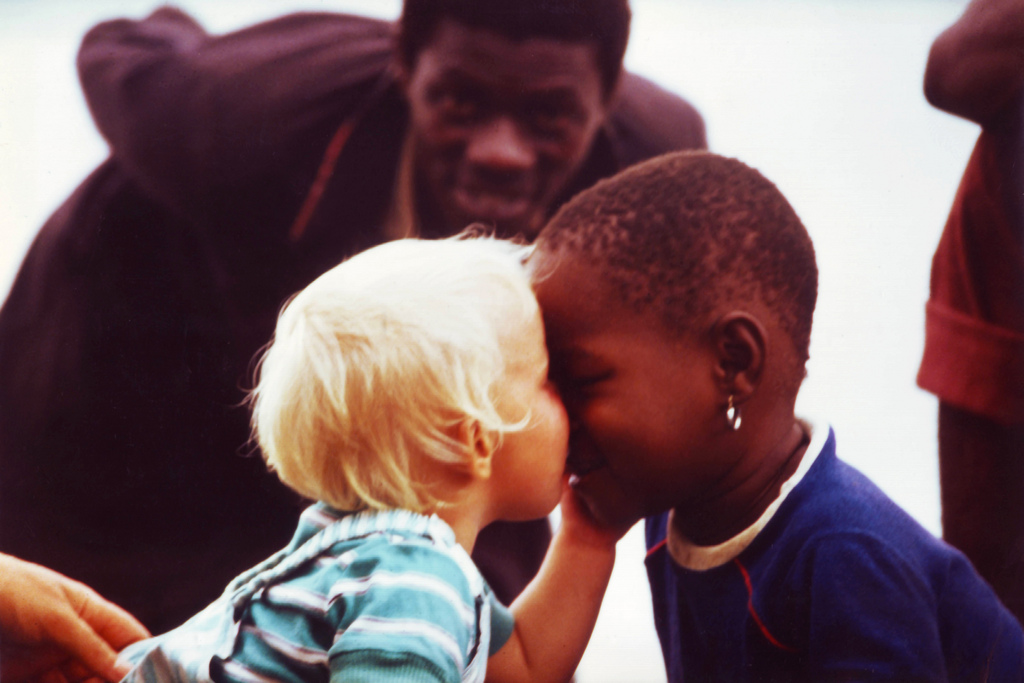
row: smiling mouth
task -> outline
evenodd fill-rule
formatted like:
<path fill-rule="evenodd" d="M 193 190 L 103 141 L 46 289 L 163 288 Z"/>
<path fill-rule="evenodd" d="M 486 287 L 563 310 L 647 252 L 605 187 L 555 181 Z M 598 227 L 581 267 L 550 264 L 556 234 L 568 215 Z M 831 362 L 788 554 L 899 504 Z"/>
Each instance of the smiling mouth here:
<path fill-rule="evenodd" d="M 453 195 L 454 201 L 460 212 L 474 220 L 502 222 L 507 222 L 521 219 L 528 213 L 531 207 L 530 199 L 524 195 L 514 194 L 509 194 L 481 189 L 475 190 L 459 187 L 454 190 Z"/>

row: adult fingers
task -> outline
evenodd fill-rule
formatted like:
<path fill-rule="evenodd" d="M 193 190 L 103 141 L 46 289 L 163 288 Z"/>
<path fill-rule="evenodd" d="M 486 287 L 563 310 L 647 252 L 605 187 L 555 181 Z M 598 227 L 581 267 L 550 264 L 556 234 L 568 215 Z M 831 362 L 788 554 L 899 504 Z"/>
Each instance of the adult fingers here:
<path fill-rule="evenodd" d="M 120 680 L 127 672 L 130 667 L 118 662 L 116 650 L 148 636 L 148 631 L 126 611 L 100 597 L 95 591 L 80 583 L 69 581 L 62 587 L 73 610 L 50 634 L 51 638 L 91 671 L 110 681 Z"/>
<path fill-rule="evenodd" d="M 67 679 L 59 668 L 53 668 L 43 673 L 38 679 L 39 683 L 69 683 Z"/>
<path fill-rule="evenodd" d="M 151 636 L 148 630 L 131 614 L 119 606 L 104 599 L 87 587 L 82 586 L 86 592 L 80 597 L 81 601 L 78 605 L 78 613 L 92 628 L 95 632 L 115 649 L 120 650 L 133 643 Z"/>
<path fill-rule="evenodd" d="M 118 681 L 127 672 L 117 665 L 117 653 L 107 642 L 97 635 L 87 623 L 77 618 L 70 618 L 56 631 L 50 634 L 53 640 L 91 671 L 110 681 Z M 43 683 L 56 683 L 51 680 Z"/>
<path fill-rule="evenodd" d="M 63 650 L 53 645 L 29 647 L 25 646 L 4 644 L 0 649 L 0 680 L 4 683 L 24 683 L 28 681 L 38 681 L 44 673 L 58 666 L 69 657 Z"/>

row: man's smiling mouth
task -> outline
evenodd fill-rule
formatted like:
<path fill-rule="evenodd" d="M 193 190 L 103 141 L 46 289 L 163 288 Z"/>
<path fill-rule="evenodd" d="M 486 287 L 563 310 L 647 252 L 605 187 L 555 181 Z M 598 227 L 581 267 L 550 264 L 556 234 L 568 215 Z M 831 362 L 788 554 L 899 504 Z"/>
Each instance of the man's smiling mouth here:
<path fill-rule="evenodd" d="M 521 194 L 516 194 L 478 188 L 470 189 L 463 187 L 456 187 L 452 194 L 455 204 L 461 212 L 478 220 L 488 220 L 505 221 L 519 219 L 530 211 L 531 205 L 529 197 Z"/>

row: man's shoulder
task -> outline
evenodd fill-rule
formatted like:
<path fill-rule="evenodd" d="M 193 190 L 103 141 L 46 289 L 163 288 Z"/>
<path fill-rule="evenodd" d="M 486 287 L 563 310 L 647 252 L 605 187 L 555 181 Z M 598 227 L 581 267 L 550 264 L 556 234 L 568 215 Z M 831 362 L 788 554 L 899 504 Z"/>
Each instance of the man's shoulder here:
<path fill-rule="evenodd" d="M 389 63 L 392 55 L 395 29 L 394 22 L 359 15 L 329 12 L 295 12 L 249 26 L 225 37 L 224 46 L 233 45 L 245 50 L 261 48 L 287 61 L 298 55 L 311 51 L 325 60 L 325 66 L 342 67 L 353 65 L 358 69 L 367 60 L 375 70 L 379 67 L 378 62 Z"/>
<path fill-rule="evenodd" d="M 287 36 L 294 38 L 297 34 L 311 37 L 379 38 L 390 39 L 394 34 L 394 23 L 387 20 L 356 14 L 332 12 L 299 11 L 265 20 L 239 32 L 241 34 L 250 33 Z"/>
<path fill-rule="evenodd" d="M 609 113 L 608 130 L 622 166 L 627 166 L 645 159 L 668 152 L 685 149 L 706 149 L 707 145 L 704 121 L 697 109 L 688 101 L 645 78 L 634 73 L 624 72 L 619 87 L 618 93 Z"/>

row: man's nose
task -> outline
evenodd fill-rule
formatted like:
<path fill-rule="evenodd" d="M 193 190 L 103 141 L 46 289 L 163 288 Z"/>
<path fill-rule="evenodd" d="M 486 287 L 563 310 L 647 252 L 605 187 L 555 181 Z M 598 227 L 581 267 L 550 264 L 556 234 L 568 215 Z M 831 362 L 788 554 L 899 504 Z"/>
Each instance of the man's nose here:
<path fill-rule="evenodd" d="M 536 153 L 531 143 L 523 134 L 516 122 L 507 117 L 496 117 L 479 127 L 475 132 L 467 147 L 467 160 L 472 164 L 495 171 L 512 172 L 530 170 L 536 161 Z"/>

